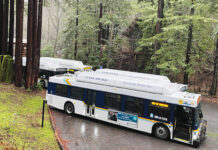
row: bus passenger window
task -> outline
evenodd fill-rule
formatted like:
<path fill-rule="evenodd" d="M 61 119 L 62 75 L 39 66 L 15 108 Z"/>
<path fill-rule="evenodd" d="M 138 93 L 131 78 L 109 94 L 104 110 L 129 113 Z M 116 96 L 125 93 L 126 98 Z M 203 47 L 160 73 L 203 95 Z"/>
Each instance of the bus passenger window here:
<path fill-rule="evenodd" d="M 116 110 L 120 110 L 121 100 L 121 96 L 117 94 L 107 93 L 105 93 L 105 100 L 104 98 L 105 104 L 105 108 L 115 109 Z"/>
<path fill-rule="evenodd" d="M 56 95 L 66 97 L 68 96 L 67 92 L 68 94 L 68 89 L 67 91 L 68 87 L 69 86 L 58 84 L 56 86 Z"/>
<path fill-rule="evenodd" d="M 125 112 L 134 113 L 132 114 L 137 114 L 139 116 L 143 116 L 144 107 L 144 103 L 142 99 L 130 97 L 126 97 L 125 102 Z"/>
<path fill-rule="evenodd" d="M 83 92 L 84 90 L 82 88 L 72 87 L 71 92 L 71 98 L 78 100 L 83 100 Z"/>

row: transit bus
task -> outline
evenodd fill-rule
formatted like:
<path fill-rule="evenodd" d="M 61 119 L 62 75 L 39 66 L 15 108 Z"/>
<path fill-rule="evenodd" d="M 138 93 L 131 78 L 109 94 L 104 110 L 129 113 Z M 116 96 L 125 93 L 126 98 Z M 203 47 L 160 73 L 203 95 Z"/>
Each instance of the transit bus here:
<path fill-rule="evenodd" d="M 68 73 L 73 73 L 77 71 L 87 71 L 92 69 L 92 67 L 90 66 L 84 65 L 82 61 L 71 60 L 58 58 L 48 57 L 40 57 L 39 76 L 38 82 L 42 84 L 40 85 L 44 88 L 47 88 L 48 84 L 48 80 L 50 76 L 51 76 Z M 25 72 L 26 66 L 26 57 L 23 57 L 22 59 L 22 63 L 24 72 Z M 24 78 L 25 80 L 25 75 Z"/>
<path fill-rule="evenodd" d="M 46 57 L 41 57 L 40 60 L 41 64 L 45 64 L 50 63 L 54 64 L 54 63 L 59 65 L 63 68 L 67 68 L 67 70 L 69 73 L 73 73 L 77 71 L 87 71 L 92 69 L 92 67 L 90 66 L 84 65 L 82 61 L 74 60 L 64 59 L 60 58 Z"/>
<path fill-rule="evenodd" d="M 57 75 L 49 78 L 49 80 L 46 98 L 48 105 L 58 109 L 63 110 L 70 115 L 77 114 L 93 118 L 114 124 L 145 132 L 150 133 L 161 139 L 169 139 L 178 141 L 198 147 L 206 138 L 206 127 L 207 123 L 203 118 L 201 107 L 201 95 L 187 92 L 187 86 L 181 84 L 171 83 L 167 77 L 161 76 L 137 73 L 108 69 L 99 69 L 99 70 L 87 72 L 77 72 L 73 74 Z"/>

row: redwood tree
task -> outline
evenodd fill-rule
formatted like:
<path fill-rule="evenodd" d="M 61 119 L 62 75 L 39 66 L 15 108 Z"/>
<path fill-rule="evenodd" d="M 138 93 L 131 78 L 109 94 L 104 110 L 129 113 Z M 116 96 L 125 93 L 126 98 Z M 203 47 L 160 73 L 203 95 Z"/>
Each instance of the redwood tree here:
<path fill-rule="evenodd" d="M 8 54 L 11 56 L 13 56 L 13 47 L 14 33 L 14 0 L 10 0 L 10 23 L 9 27 L 10 25 L 9 30 L 9 43 Z"/>
<path fill-rule="evenodd" d="M 158 20 L 156 24 L 156 34 L 157 34 L 161 33 L 162 29 L 162 20 L 159 19 L 165 18 L 164 17 L 164 11 L 163 13 L 164 5 L 164 0 L 158 0 L 158 7 L 157 16 L 159 20 Z M 154 48 L 154 52 L 156 52 L 159 48 L 160 50 L 161 45 L 159 41 L 157 39 L 155 42 Z M 158 74 L 159 74 L 159 70 L 157 68 L 157 60 L 155 60 L 154 64 L 153 73 Z"/>
<path fill-rule="evenodd" d="M 8 43 L 7 45 L 8 41 L 8 12 L 9 4 L 9 0 L 4 0 L 4 4 L 3 7 L 4 5 L 3 14 L 3 27 L 2 36 L 3 36 L 2 40 L 3 38 L 2 43 L 2 54 L 7 54 L 8 48 Z"/>
<path fill-rule="evenodd" d="M 19 0 L 19 1 L 17 0 L 16 3 L 16 42 L 15 59 L 15 86 L 19 86 L 18 87 L 22 86 L 22 53 L 21 53 L 23 48 L 22 44 L 23 34 L 23 18 L 24 4 L 24 0 Z"/>
<path fill-rule="evenodd" d="M 2 33 L 3 29 L 3 0 L 0 0 L 0 33 Z M 0 34 L 0 55 L 2 52 L 2 34 Z"/>
<path fill-rule="evenodd" d="M 38 15 L 38 22 L 37 37 L 37 50 L 36 61 L 37 65 L 36 69 L 35 82 L 36 84 L 37 82 L 39 73 L 40 59 L 41 43 L 42 26 L 42 18 L 43 4 L 43 0 L 39 0 Z"/>
<path fill-rule="evenodd" d="M 33 26 L 32 31 L 33 29 L 32 33 L 33 37 L 32 35 L 32 42 L 33 40 L 32 45 L 33 53 L 32 58 L 33 62 L 32 60 L 32 79 L 31 83 L 32 81 L 31 85 L 34 86 L 36 84 L 35 81 L 35 77 L 37 73 L 38 75 L 37 70 L 37 65 L 38 67 L 37 61 L 38 63 L 37 58 L 37 35 L 38 31 L 37 33 L 38 25 L 38 0 L 34 0 L 33 3 Z M 33 88 L 35 87 L 31 87 Z"/>
<path fill-rule="evenodd" d="M 76 29 L 75 33 L 76 31 L 75 36 L 75 41 L 74 54 L 74 59 L 76 59 L 78 50 L 78 29 L 79 21 L 78 17 L 79 13 L 79 0 L 77 0 L 77 4 L 76 13 L 77 17 L 76 15 Z"/>
<path fill-rule="evenodd" d="M 209 93 L 211 95 L 216 95 L 217 88 L 217 84 L 218 70 L 218 34 L 216 37 L 215 43 L 216 41 L 215 46 L 214 56 L 215 55 L 214 63 L 213 78 L 211 86 Z"/>
<path fill-rule="evenodd" d="M 102 47 L 101 49 L 102 41 L 102 33 L 103 27 L 102 29 L 102 24 L 103 23 L 99 22 L 99 27 L 98 36 L 98 41 L 100 48 L 100 59 L 102 56 Z M 103 8 L 102 1 L 99 6 L 100 7 L 99 14 L 99 21 L 100 21 L 103 16 Z"/>
<path fill-rule="evenodd" d="M 28 0 L 28 17 L 27 34 L 27 54 L 26 59 L 27 57 L 26 66 L 26 89 L 31 89 L 32 87 L 32 83 L 31 85 L 32 79 L 32 63 L 33 65 L 32 61 L 33 57 L 32 59 L 32 54 L 33 34 L 32 35 L 33 29 L 32 30 L 33 24 L 33 0 Z"/>
<path fill-rule="evenodd" d="M 186 66 L 184 72 L 184 84 L 188 84 L 188 73 L 187 71 L 190 60 L 191 51 L 193 36 L 193 24 L 191 19 L 190 21 L 188 35 L 187 47 L 186 52 L 186 57 L 185 62 Z M 191 10 L 190 14 L 193 15 L 194 15 L 194 12 L 195 10 L 192 6 Z M 194 1 L 192 0 L 192 4 L 193 6 Z"/>

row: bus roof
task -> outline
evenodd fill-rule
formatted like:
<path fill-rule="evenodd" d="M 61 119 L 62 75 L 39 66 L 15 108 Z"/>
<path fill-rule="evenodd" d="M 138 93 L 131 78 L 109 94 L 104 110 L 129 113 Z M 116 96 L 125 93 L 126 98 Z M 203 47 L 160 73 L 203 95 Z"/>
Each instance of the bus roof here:
<path fill-rule="evenodd" d="M 93 69 L 92 68 L 91 66 L 87 66 L 82 63 L 82 61 L 70 60 L 58 58 L 46 57 L 40 57 L 40 69 L 51 71 L 59 71 L 64 69 L 64 72 L 66 69 L 66 71 L 70 69 L 78 70 L 81 71 L 89 69 Z M 23 60 L 22 63 L 23 66 L 26 66 L 26 57 L 23 57 L 22 60 Z"/>
<path fill-rule="evenodd" d="M 115 77 L 114 75 L 102 74 L 98 73 L 98 71 L 94 71 L 92 72 L 78 72 L 74 75 L 68 76 L 70 75 L 59 75 L 51 77 L 50 77 L 49 81 L 55 83 L 70 85 L 90 89 L 108 92 L 131 96 L 148 99 L 170 103 L 187 106 L 192 107 L 197 107 L 200 100 L 200 94 L 189 93 L 187 92 L 182 92 L 181 88 L 184 88 L 185 85 L 178 84 L 169 82 L 170 83 L 164 82 L 154 82 L 150 80 L 140 79 L 135 78 L 131 76 L 119 76 L 119 75 Z"/>
<path fill-rule="evenodd" d="M 86 68 L 90 68 L 90 69 L 93 67 L 84 65 L 82 61 L 72 60 L 59 58 L 47 57 L 41 57 L 40 60 L 43 63 L 47 63 L 51 62 L 59 64 L 60 66 L 64 68 L 73 69 L 81 71 L 86 70 Z"/>
<path fill-rule="evenodd" d="M 150 81 L 148 80 L 152 81 L 163 82 L 170 83 L 170 82 L 169 78 L 165 76 L 157 75 L 142 73 L 135 72 L 125 71 L 120 70 L 108 69 L 100 69 L 96 70 L 97 73 L 101 73 L 102 74 L 116 76 L 129 77 L 137 79 L 147 80 Z"/>

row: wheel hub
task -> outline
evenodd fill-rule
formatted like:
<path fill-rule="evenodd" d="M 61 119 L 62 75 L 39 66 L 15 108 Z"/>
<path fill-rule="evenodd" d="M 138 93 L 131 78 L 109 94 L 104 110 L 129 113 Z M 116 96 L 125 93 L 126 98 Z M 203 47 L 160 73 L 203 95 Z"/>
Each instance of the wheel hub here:
<path fill-rule="evenodd" d="M 160 136 L 164 136 L 165 134 L 165 129 L 161 127 L 160 126 L 157 130 L 158 135 Z"/>

